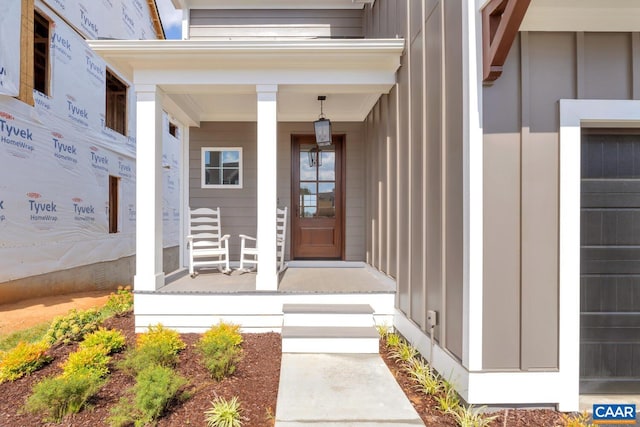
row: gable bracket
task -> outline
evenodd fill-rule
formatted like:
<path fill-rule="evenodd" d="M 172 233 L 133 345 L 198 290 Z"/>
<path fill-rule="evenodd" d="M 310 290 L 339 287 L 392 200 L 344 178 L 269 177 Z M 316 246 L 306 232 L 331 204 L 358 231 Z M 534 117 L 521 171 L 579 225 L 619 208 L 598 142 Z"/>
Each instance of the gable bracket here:
<path fill-rule="evenodd" d="M 483 82 L 487 83 L 495 81 L 501 74 L 505 60 L 518 32 L 527 10 L 530 4 L 531 0 L 490 0 L 482 9 L 482 20 Z"/>

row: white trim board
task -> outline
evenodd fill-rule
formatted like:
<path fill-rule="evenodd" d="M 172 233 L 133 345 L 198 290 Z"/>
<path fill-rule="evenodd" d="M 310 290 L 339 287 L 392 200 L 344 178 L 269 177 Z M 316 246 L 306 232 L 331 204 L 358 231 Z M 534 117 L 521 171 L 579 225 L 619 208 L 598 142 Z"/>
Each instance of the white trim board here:
<path fill-rule="evenodd" d="M 581 171 L 581 127 L 640 127 L 640 101 L 634 100 L 560 100 L 560 175 L 559 256 L 559 372 L 564 393 L 558 409 L 575 411 L 579 409 L 579 367 L 580 291 L 580 201 L 581 189 L 580 185 Z"/>

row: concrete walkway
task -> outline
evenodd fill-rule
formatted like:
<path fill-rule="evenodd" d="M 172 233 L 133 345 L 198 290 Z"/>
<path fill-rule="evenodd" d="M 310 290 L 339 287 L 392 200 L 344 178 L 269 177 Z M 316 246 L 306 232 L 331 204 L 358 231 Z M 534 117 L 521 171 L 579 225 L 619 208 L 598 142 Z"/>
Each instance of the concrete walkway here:
<path fill-rule="evenodd" d="M 282 358 L 275 427 L 328 426 L 379 427 L 383 426 L 406 427 L 424 426 L 424 424 L 380 356 L 376 354 L 300 354 L 284 353 Z"/>

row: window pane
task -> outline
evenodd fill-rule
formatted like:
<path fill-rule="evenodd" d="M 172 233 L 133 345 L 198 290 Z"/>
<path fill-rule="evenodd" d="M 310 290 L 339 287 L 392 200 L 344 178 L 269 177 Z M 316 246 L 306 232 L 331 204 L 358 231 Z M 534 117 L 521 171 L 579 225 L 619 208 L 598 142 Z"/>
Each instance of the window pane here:
<path fill-rule="evenodd" d="M 316 216 L 317 210 L 317 192 L 316 183 L 300 183 L 300 216 L 303 218 L 307 218 Z"/>
<path fill-rule="evenodd" d="M 221 184 L 221 180 L 220 178 L 221 174 L 221 170 L 218 168 L 211 168 L 206 170 L 206 179 L 205 183 L 208 185 L 219 185 Z"/>
<path fill-rule="evenodd" d="M 318 208 L 317 216 L 322 217 L 326 217 L 331 218 L 335 217 L 335 183 L 319 183 L 318 200 L 317 204 Z"/>
<path fill-rule="evenodd" d="M 223 169 L 223 184 L 228 185 L 238 185 L 239 183 L 239 170 L 237 169 L 225 169 L 227 168 Z"/>
<path fill-rule="evenodd" d="M 324 147 L 320 153 L 321 157 L 321 164 L 318 169 L 319 169 L 319 180 L 334 181 L 335 179 L 335 151 L 326 151 Z"/>
<path fill-rule="evenodd" d="M 217 153 L 221 155 L 222 159 L 222 166 L 226 168 L 227 167 L 235 167 L 235 168 L 239 167 L 239 160 L 240 156 L 239 151 L 223 151 L 219 153 Z"/>
<path fill-rule="evenodd" d="M 317 146 L 310 144 L 303 144 L 300 148 L 300 156 L 299 160 L 300 166 L 300 181 L 305 180 L 309 181 L 312 180 L 316 180 L 317 174 L 316 170 L 316 166 L 313 161 L 313 157 L 310 157 L 310 150 Z"/>
<path fill-rule="evenodd" d="M 218 151 L 209 151 L 205 152 L 205 167 L 219 167 L 220 165 L 220 154 L 222 154 Z"/>

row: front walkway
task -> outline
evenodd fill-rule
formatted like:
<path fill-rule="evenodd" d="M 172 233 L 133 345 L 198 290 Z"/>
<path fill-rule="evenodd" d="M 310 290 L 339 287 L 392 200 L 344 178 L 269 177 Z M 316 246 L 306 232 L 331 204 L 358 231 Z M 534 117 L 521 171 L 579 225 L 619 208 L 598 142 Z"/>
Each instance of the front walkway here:
<path fill-rule="evenodd" d="M 314 425 L 323 426 L 356 426 L 361 427 L 388 426 L 407 427 L 424 426 L 424 424 L 382 359 L 379 354 L 282 354 L 275 427 L 293 427 Z"/>

